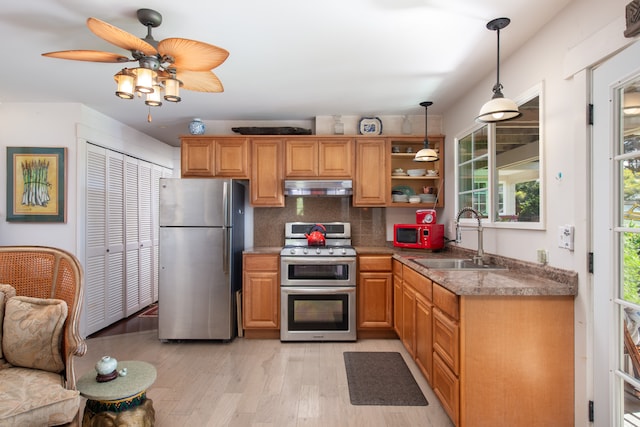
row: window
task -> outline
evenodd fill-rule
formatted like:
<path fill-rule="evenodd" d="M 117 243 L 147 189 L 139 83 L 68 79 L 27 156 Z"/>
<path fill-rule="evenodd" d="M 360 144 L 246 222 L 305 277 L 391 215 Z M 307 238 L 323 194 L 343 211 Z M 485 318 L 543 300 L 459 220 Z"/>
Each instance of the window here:
<path fill-rule="evenodd" d="M 537 86 L 518 102 L 522 116 L 518 119 L 492 124 L 479 124 L 456 139 L 456 167 L 457 201 L 456 210 L 466 207 L 472 207 L 482 214 L 488 223 L 521 228 L 539 228 L 543 226 L 541 167 L 541 128 L 540 123 L 541 87 Z"/>

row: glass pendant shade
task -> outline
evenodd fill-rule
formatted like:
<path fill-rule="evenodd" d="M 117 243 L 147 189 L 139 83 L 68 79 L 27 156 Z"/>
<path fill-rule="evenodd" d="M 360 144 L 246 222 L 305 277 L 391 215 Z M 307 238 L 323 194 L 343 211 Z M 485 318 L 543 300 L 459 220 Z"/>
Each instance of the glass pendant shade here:
<path fill-rule="evenodd" d="M 119 97 L 123 99 L 133 99 L 135 90 L 134 89 L 135 76 L 132 72 L 125 68 L 115 75 L 114 74 L 114 78 L 117 84 L 117 88 L 115 94 Z"/>
<path fill-rule="evenodd" d="M 180 102 L 181 98 L 179 94 L 179 89 L 182 82 L 172 77 L 169 77 L 164 82 L 164 88 L 165 92 L 164 99 L 170 102 Z"/>
<path fill-rule="evenodd" d="M 624 94 L 624 103 L 623 110 L 624 114 L 629 115 L 636 115 L 640 114 L 640 92 L 630 92 Z"/>
<path fill-rule="evenodd" d="M 162 88 L 160 85 L 156 84 L 153 87 L 153 92 L 149 93 L 147 93 L 146 98 L 145 104 L 156 107 L 162 105 Z"/>
<path fill-rule="evenodd" d="M 423 148 L 417 152 L 414 158 L 414 161 L 429 162 L 431 162 L 439 160 L 439 158 L 438 154 L 434 149 L 428 148 Z"/>
<path fill-rule="evenodd" d="M 136 75 L 135 91 L 142 93 L 149 93 L 153 92 L 153 88 L 154 82 L 156 78 L 157 73 L 151 69 L 139 67 L 135 69 Z"/>
<path fill-rule="evenodd" d="M 489 123 L 509 120 L 517 118 L 522 115 L 519 111 L 516 103 L 512 100 L 504 97 L 494 96 L 491 100 L 485 103 L 482 107 L 476 120 L 483 123 Z"/>

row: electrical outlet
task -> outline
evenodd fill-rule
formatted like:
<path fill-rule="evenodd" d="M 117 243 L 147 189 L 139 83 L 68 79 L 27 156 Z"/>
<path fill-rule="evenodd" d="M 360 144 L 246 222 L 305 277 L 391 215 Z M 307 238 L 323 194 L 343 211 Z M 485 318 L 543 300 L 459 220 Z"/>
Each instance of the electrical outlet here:
<path fill-rule="evenodd" d="M 574 226 L 570 225 L 565 225 L 563 226 L 559 226 L 558 232 L 559 242 L 559 247 L 573 251 L 574 249 Z"/>
<path fill-rule="evenodd" d="M 548 262 L 548 251 L 543 249 L 538 249 L 537 252 L 537 259 L 538 263 L 543 264 L 547 264 Z"/>

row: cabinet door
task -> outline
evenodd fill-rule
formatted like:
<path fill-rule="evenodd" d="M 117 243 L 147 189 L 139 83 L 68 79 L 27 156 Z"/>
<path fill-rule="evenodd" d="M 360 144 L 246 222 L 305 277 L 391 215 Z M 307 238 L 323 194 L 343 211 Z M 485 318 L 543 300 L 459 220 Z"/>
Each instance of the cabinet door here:
<path fill-rule="evenodd" d="M 402 297 L 403 303 L 402 336 L 402 340 L 405 347 L 412 357 L 415 358 L 415 305 L 416 295 L 415 290 L 405 283 L 403 287 Z"/>
<path fill-rule="evenodd" d="M 197 138 L 195 139 L 183 139 L 181 142 L 181 177 L 214 177 L 214 141 L 210 138 Z"/>
<path fill-rule="evenodd" d="M 243 277 L 243 328 L 248 329 L 279 329 L 280 295 L 280 287 L 278 269 L 279 256 L 275 255 L 254 255 L 248 254 L 243 257 L 244 272 Z"/>
<path fill-rule="evenodd" d="M 394 312 L 394 329 L 399 339 L 402 339 L 403 332 L 402 331 L 403 308 L 402 304 L 403 300 L 402 294 L 403 286 L 403 264 L 396 260 L 393 260 L 393 272 L 394 292 L 393 296 Z"/>
<path fill-rule="evenodd" d="M 279 293 L 278 272 L 245 272 L 244 276 L 243 291 L 244 296 L 243 317 L 243 324 L 244 328 L 279 328 Z"/>
<path fill-rule="evenodd" d="M 429 383 L 431 383 L 433 354 L 432 331 L 432 305 L 428 300 L 418 293 L 416 294 L 415 317 L 415 359 L 416 363 Z"/>
<path fill-rule="evenodd" d="M 261 139 L 251 141 L 252 153 L 251 181 L 250 185 L 251 203 L 255 206 L 268 206 L 279 207 L 284 206 L 284 195 L 283 193 L 282 140 L 278 139 Z"/>
<path fill-rule="evenodd" d="M 285 177 L 289 178 L 314 177 L 318 177 L 318 142 L 314 140 L 299 140 L 287 139 L 285 142 Z"/>
<path fill-rule="evenodd" d="M 359 277 L 357 305 L 358 328 L 380 328 L 389 329 L 393 327 L 392 303 L 393 300 L 392 273 L 374 272 L 361 272 Z"/>
<path fill-rule="evenodd" d="M 356 158 L 354 183 L 353 206 L 384 206 L 387 201 L 387 190 L 386 186 L 388 174 L 386 140 L 382 139 L 363 139 L 356 139 Z"/>
<path fill-rule="evenodd" d="M 232 178 L 245 179 L 249 177 L 248 172 L 248 162 L 249 156 L 248 147 L 249 143 L 248 139 L 228 138 L 218 138 L 215 140 L 214 163 L 214 175 L 217 177 L 227 177 Z"/>
<path fill-rule="evenodd" d="M 353 142 L 349 139 L 344 140 L 328 139 L 318 141 L 318 174 L 320 177 L 335 178 L 352 178 L 353 172 Z"/>

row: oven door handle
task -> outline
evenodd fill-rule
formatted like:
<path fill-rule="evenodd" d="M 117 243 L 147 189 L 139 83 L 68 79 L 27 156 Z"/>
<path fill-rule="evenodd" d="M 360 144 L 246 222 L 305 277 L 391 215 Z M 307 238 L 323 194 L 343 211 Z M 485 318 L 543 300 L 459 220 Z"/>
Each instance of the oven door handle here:
<path fill-rule="evenodd" d="M 281 264 L 309 264 L 309 263 L 325 265 L 330 264 L 348 264 L 356 262 L 356 257 L 341 257 L 319 256 L 305 256 L 291 257 L 281 256 Z"/>
<path fill-rule="evenodd" d="M 356 289 L 355 287 L 318 287 L 300 286 L 298 287 L 281 287 L 281 290 L 287 294 L 296 294 L 294 295 L 303 294 L 307 295 L 310 294 L 331 295 L 349 293 L 355 293 Z"/>

